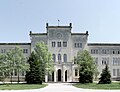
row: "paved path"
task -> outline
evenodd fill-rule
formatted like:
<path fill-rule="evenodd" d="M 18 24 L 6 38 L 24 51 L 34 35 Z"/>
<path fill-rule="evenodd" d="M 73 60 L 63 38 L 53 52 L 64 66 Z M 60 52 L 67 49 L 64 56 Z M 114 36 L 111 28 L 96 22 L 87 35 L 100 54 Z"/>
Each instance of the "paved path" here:
<path fill-rule="evenodd" d="M 73 86 L 71 85 L 73 84 L 67 83 L 50 83 L 47 87 L 39 89 L 27 90 L 16 90 L 18 91 L 14 90 L 0 90 L 0 92 L 120 92 L 120 90 L 99 90 L 85 89 L 77 88 Z"/>

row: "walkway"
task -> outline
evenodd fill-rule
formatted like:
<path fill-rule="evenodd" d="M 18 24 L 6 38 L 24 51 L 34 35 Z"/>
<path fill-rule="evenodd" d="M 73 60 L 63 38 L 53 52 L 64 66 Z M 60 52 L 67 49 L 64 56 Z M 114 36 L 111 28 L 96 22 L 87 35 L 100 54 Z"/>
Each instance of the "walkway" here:
<path fill-rule="evenodd" d="M 77 88 L 73 86 L 71 85 L 73 84 L 67 83 L 50 83 L 47 87 L 39 89 L 27 90 L 16 90 L 18 91 L 14 90 L 0 90 L 0 92 L 120 92 L 120 90 L 99 90 L 85 89 Z"/>

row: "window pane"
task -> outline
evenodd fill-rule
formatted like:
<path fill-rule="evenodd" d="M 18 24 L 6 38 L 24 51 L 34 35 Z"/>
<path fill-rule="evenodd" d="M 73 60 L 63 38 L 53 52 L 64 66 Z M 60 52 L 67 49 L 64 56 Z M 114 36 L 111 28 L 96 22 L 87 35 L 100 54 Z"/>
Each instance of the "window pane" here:
<path fill-rule="evenodd" d="M 67 56 L 68 55 L 64 54 L 64 62 L 67 62 Z"/>
<path fill-rule="evenodd" d="M 63 42 L 63 47 L 67 47 L 67 42 Z"/>

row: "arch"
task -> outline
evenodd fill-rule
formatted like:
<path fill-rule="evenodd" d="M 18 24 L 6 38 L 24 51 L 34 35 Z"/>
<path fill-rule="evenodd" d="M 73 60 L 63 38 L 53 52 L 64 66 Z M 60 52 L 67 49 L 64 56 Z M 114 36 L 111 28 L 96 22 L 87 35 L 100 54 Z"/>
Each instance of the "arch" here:
<path fill-rule="evenodd" d="M 58 81 L 61 81 L 61 70 L 59 68 L 58 73 Z"/>
<path fill-rule="evenodd" d="M 65 82 L 67 82 L 67 69 L 65 72 Z"/>
<path fill-rule="evenodd" d="M 56 62 L 56 56 L 57 55 L 53 54 L 52 53 L 53 61 Z"/>
<path fill-rule="evenodd" d="M 58 54 L 58 60 L 60 63 L 61 59 L 61 54 Z"/>

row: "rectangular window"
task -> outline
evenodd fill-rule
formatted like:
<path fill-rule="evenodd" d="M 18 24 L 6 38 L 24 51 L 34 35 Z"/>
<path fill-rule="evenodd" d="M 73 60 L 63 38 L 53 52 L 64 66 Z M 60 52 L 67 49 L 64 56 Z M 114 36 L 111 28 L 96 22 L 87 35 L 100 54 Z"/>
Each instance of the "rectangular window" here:
<path fill-rule="evenodd" d="M 17 69 L 14 69 L 14 75 L 17 76 Z"/>
<path fill-rule="evenodd" d="M 109 58 L 108 57 L 104 57 L 103 59 L 102 57 L 102 65 L 106 65 L 107 64 L 108 66 L 109 62 Z"/>
<path fill-rule="evenodd" d="M 98 57 L 94 57 L 94 61 L 97 66 L 98 64 Z"/>
<path fill-rule="evenodd" d="M 28 49 L 23 49 L 23 53 L 28 53 Z"/>
<path fill-rule="evenodd" d="M 67 42 L 63 42 L 63 47 L 67 47 Z"/>
<path fill-rule="evenodd" d="M 75 69 L 75 76 L 78 76 L 78 69 Z"/>
<path fill-rule="evenodd" d="M 117 71 L 117 76 L 120 76 L 120 72 L 118 68 Z"/>
<path fill-rule="evenodd" d="M 116 76 L 116 69 L 113 69 L 113 76 Z"/>
<path fill-rule="evenodd" d="M 1 49 L 1 53 L 5 53 L 6 51 L 6 49 Z"/>
<path fill-rule="evenodd" d="M 74 46 L 77 48 L 82 48 L 82 43 L 74 43 Z"/>
<path fill-rule="evenodd" d="M 58 47 L 61 47 L 61 42 L 59 42 L 57 43 Z"/>
<path fill-rule="evenodd" d="M 22 76 L 26 76 L 25 75 L 24 73 L 25 73 L 23 69 L 22 72 Z"/>
<path fill-rule="evenodd" d="M 52 47 L 55 47 L 56 43 L 54 42 L 52 42 Z"/>

